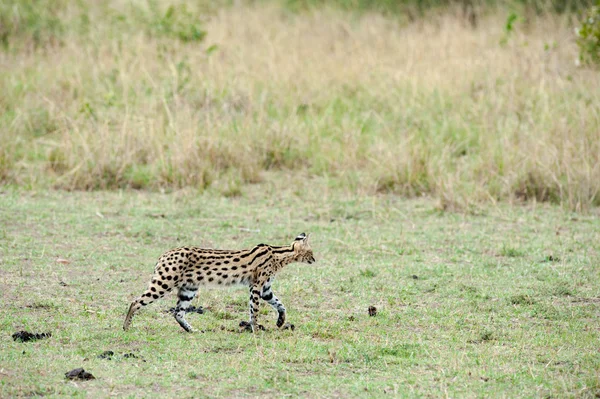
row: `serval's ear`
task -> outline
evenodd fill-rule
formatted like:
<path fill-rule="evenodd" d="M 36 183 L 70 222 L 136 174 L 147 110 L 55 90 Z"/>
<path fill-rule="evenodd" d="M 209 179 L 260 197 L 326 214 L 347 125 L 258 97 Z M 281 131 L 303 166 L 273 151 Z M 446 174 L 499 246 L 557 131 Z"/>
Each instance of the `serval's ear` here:
<path fill-rule="evenodd" d="M 307 235 L 304 233 L 302 233 L 296 237 L 295 240 L 296 241 L 303 241 L 307 240 Z"/>
<path fill-rule="evenodd" d="M 303 247 L 307 247 L 308 245 L 308 241 L 310 234 L 302 233 L 296 237 L 294 243 L 298 243 L 299 244 Z"/>

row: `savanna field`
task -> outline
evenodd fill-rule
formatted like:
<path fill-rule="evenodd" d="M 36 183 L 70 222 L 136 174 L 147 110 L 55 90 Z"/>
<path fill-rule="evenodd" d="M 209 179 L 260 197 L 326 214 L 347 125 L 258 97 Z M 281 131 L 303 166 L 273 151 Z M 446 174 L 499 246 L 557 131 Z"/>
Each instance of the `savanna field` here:
<path fill-rule="evenodd" d="M 4 1 L 0 8 L 0 397 L 505 397 L 600 397 L 600 75 L 597 68 L 581 61 L 577 35 L 582 13 L 517 3 L 421 4 L 385 2 L 329 2 L 81 1 Z M 277 314 L 264 302 L 259 317 L 266 330 L 250 334 L 237 326 L 248 317 L 248 288 L 201 288 L 192 305 L 204 311 L 185 316 L 197 332 L 186 334 L 169 312 L 177 300 L 173 294 L 139 311 L 127 333 L 121 327 L 130 302 L 146 289 L 157 258 L 169 248 L 194 245 L 208 248 L 243 249 L 262 243 L 287 246 L 300 232 L 310 233 L 316 264 L 288 264 L 272 286 L 295 330 L 276 329 Z M 52 336 L 22 343 L 10 336 L 20 330 Z M 82 367 L 96 379 L 66 379 L 65 372 Z"/>

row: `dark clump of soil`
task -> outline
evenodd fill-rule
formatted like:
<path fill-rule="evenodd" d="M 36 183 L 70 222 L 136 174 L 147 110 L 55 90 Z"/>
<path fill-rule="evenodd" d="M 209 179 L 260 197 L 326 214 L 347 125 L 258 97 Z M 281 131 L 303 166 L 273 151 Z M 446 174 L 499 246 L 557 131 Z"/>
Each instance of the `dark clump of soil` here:
<path fill-rule="evenodd" d="M 247 331 L 252 332 L 252 327 L 250 323 L 246 321 L 240 321 L 239 326 L 241 329 L 241 331 Z M 260 325 L 256 325 L 255 328 L 258 332 L 258 330 L 266 331 L 266 329 L 264 326 Z"/>
<path fill-rule="evenodd" d="M 42 339 L 51 337 L 51 333 L 32 333 L 25 331 L 20 331 L 13 334 L 12 335 L 13 340 L 16 341 L 21 342 L 25 342 Z"/>
<path fill-rule="evenodd" d="M 77 368 L 65 373 L 65 377 L 68 379 L 88 380 L 95 379 L 95 378 L 91 373 L 87 372 L 82 368 Z"/>
<path fill-rule="evenodd" d="M 200 306 L 199 307 L 191 306 L 187 309 L 186 308 L 186 313 L 195 313 L 202 314 L 204 313 L 204 309 Z M 176 308 L 171 308 L 166 311 L 168 313 L 175 314 L 176 312 Z"/>
<path fill-rule="evenodd" d="M 376 316 L 377 312 L 377 310 L 375 306 L 369 306 L 368 311 L 369 316 L 374 317 L 372 316 Z"/>
<path fill-rule="evenodd" d="M 560 262 L 561 260 L 560 258 L 552 255 L 546 255 L 542 261 L 543 262 Z"/>
<path fill-rule="evenodd" d="M 103 359 L 111 360 L 115 359 L 119 360 L 119 355 L 112 351 L 108 350 L 97 356 L 98 358 Z M 130 352 L 131 353 L 126 353 L 122 354 L 122 358 L 127 359 L 142 359 L 143 362 L 146 362 L 142 358 L 142 357 Z"/>
<path fill-rule="evenodd" d="M 102 359 L 106 359 L 111 360 L 114 355 L 114 352 L 112 351 L 104 351 L 102 354 L 98 355 L 98 358 Z"/>

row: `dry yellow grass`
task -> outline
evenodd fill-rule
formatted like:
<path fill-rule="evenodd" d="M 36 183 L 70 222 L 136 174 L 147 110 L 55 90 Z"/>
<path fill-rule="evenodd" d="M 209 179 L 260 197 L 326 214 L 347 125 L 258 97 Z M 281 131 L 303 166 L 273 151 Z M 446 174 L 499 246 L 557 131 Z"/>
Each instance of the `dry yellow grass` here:
<path fill-rule="evenodd" d="M 90 5 L 86 11 L 93 22 L 82 35 L 78 29 L 64 33 L 59 44 L 49 42 L 40 47 L 0 53 L 3 70 L 0 87 L 6 95 L 0 106 L 5 115 L 0 121 L 2 142 L 0 178 L 22 184 L 50 184 L 70 189 L 195 186 L 205 188 L 216 181 L 230 187 L 261 179 L 262 170 L 291 168 L 329 177 L 340 186 L 363 191 L 392 190 L 407 195 L 427 194 L 439 197 L 443 206 L 463 206 L 484 201 L 533 199 L 561 203 L 576 210 L 600 203 L 600 75 L 574 66 L 577 55 L 572 26 L 568 17 L 549 16 L 520 18 L 510 34 L 505 33 L 506 11 L 489 12 L 473 29 L 458 12 L 449 11 L 410 23 L 376 14 L 352 15 L 327 8 L 294 15 L 271 4 L 210 9 L 202 25 L 208 34 L 203 42 L 186 42 L 136 29 L 127 2 L 112 1 L 106 8 Z M 81 10 L 71 5 L 60 12 L 66 18 L 75 21 Z M 117 24 L 112 14 L 125 15 Z"/>

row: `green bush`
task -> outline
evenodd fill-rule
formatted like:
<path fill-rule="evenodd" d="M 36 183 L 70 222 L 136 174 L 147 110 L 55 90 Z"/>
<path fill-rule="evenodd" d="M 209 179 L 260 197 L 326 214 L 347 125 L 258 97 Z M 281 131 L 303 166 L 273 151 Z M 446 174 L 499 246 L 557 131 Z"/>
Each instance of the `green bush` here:
<path fill-rule="evenodd" d="M 590 8 L 590 9 L 586 14 L 581 26 L 577 30 L 577 43 L 579 47 L 579 59 L 582 64 L 600 66 L 600 4 Z"/>

